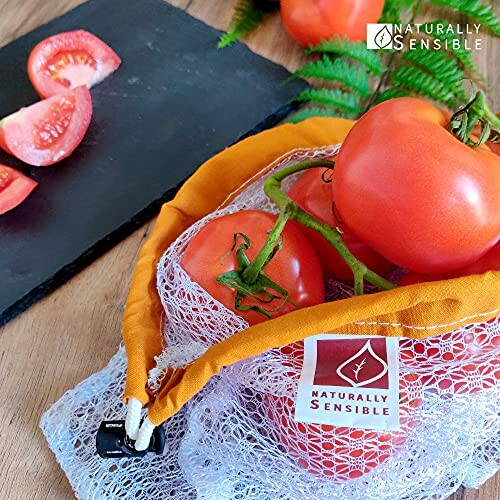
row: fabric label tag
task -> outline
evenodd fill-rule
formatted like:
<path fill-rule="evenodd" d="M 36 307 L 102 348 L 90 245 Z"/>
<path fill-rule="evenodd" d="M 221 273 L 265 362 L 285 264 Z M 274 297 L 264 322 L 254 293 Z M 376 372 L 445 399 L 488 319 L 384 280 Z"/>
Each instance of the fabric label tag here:
<path fill-rule="evenodd" d="M 399 339 L 375 336 L 320 334 L 304 339 L 304 361 L 298 387 L 296 402 L 295 418 L 296 422 L 302 422 L 382 430 L 396 430 L 400 428 L 399 415 Z"/>

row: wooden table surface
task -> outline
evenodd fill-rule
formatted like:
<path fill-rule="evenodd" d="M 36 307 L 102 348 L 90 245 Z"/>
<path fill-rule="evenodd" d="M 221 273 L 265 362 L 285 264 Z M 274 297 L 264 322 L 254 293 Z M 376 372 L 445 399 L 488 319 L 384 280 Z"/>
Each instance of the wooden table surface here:
<path fill-rule="evenodd" d="M 0 410 L 0 499 L 65 499 L 74 498 L 69 484 L 48 447 L 38 426 L 42 413 L 66 391 L 106 365 L 121 341 L 120 324 L 127 293 L 138 252 L 154 223 L 148 223 L 66 284 L 0 330 L 0 392 L 2 399 Z M 81 0 L 0 0 L 0 46 L 81 4 Z M 293 70 L 303 59 L 301 52 L 283 31 L 279 15 L 267 21 L 257 34 L 252 35 L 247 41 L 253 50 Z M 185 9 L 193 15 L 218 28 L 226 28 L 230 19 L 234 0 L 170 0 L 173 4 Z M 500 43 L 483 36 L 483 49 L 475 54 L 478 65 L 487 76 L 492 90 L 499 88 L 500 79 L 498 68 L 491 62 L 500 60 Z M 479 490 L 459 490 L 452 499 L 496 500 L 500 498 L 500 475 L 498 474 Z M 496 109 L 500 109 L 500 101 L 497 93 L 493 103 Z"/>

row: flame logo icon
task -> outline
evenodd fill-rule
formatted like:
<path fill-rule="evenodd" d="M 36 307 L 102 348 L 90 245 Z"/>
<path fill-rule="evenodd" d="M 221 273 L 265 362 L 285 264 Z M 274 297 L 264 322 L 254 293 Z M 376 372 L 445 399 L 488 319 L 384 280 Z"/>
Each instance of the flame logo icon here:
<path fill-rule="evenodd" d="M 362 348 L 355 354 L 344 362 L 337 368 L 336 372 L 338 376 L 347 382 L 353 387 L 362 387 L 382 378 L 388 371 L 388 364 L 373 351 L 370 340 L 368 340 Z M 363 380 L 359 380 L 368 358 L 372 358 L 372 362 L 374 361 L 380 364 L 380 370 L 378 374 L 368 379 Z"/>
<path fill-rule="evenodd" d="M 381 49 L 382 49 L 386 48 L 390 46 L 392 42 L 392 34 L 390 30 L 388 28 L 386 24 L 375 36 L 374 39 L 375 44 Z"/>

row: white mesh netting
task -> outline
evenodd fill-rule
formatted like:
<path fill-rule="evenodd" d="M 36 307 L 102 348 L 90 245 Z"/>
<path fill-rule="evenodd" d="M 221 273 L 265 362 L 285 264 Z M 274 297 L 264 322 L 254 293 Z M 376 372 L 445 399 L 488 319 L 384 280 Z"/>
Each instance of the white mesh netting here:
<path fill-rule="evenodd" d="M 296 423 L 293 419 L 293 408 L 302 359 L 302 343 L 273 350 L 225 369 L 174 417 L 164 424 L 167 438 L 164 455 L 132 459 L 106 460 L 95 453 L 95 437 L 100 421 L 124 418 L 126 409 L 122 402 L 126 365 L 125 353 L 121 348 L 107 367 L 65 394 L 42 418 L 41 427 L 61 466 L 67 475 L 78 498 L 275 499 L 316 499 L 445 498 L 462 485 L 476 488 L 497 471 L 500 458 L 498 404 L 500 318 L 484 323 L 476 323 L 440 336 L 421 341 L 403 339 L 400 343 L 401 431 L 372 431 L 320 425 Z M 211 297 L 187 276 L 179 262 L 187 243 L 203 224 L 218 216 L 251 207 L 276 212 L 262 192 L 262 178 L 250 185 L 231 204 L 200 221 L 185 232 L 165 253 L 158 266 L 158 290 L 165 310 L 164 335 L 166 348 L 157 359 L 157 366 L 150 374 L 150 387 L 157 392 L 167 368 L 185 365 L 200 355 L 209 346 L 248 326 L 246 322 Z M 338 146 L 333 146 L 314 151 L 295 152 L 278 162 L 276 168 L 304 158 L 326 158 L 336 153 Z M 327 299 L 335 300 L 352 296 L 353 290 L 349 284 L 330 280 L 327 284 Z"/>

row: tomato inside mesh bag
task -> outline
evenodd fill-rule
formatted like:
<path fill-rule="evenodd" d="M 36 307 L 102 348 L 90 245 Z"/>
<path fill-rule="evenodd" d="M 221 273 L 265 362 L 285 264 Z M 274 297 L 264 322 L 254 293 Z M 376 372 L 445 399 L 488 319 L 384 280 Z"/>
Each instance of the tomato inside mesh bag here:
<path fill-rule="evenodd" d="M 327 304 L 306 309 L 249 328 L 244 320 L 218 302 L 189 277 L 180 264 L 184 250 L 194 234 L 210 219 L 249 208 L 278 213 L 263 193 L 261 174 L 272 160 L 295 147 L 312 148 L 289 153 L 273 164 L 277 168 L 305 159 L 331 158 L 339 147 L 318 145 L 341 141 L 351 124 L 337 119 L 314 119 L 296 126 L 286 125 L 245 140 L 212 158 L 185 184 L 172 204 L 165 205 L 156 228 L 141 253 L 124 320 L 125 345 L 105 369 L 67 393 L 43 417 L 42 428 L 79 498 L 138 498 L 299 500 L 318 499 L 444 498 L 463 485 L 477 488 L 497 471 L 500 457 L 498 402 L 498 364 L 500 325 L 495 275 L 426 284 L 380 293 L 367 285 L 364 297 L 353 297 L 353 284 L 330 280 L 326 284 Z M 299 337 L 275 344 L 268 337 L 265 345 L 283 346 L 266 350 L 253 348 L 270 332 L 282 339 L 297 327 L 295 317 L 303 321 L 300 338 L 325 332 L 412 337 L 401 338 L 399 363 L 401 406 L 399 431 L 384 431 L 296 422 L 293 413 L 302 363 Z M 149 404 L 143 415 L 157 409 L 155 424 L 164 426 L 167 444 L 164 455 L 105 461 L 95 455 L 94 437 L 101 420 L 124 418 L 127 409 L 121 402 L 123 395 Z M 230 361 L 221 367 L 216 361 L 223 353 Z M 293 177 L 284 182 L 285 190 L 294 181 Z M 488 293 L 481 293 L 485 283 Z"/>
<path fill-rule="evenodd" d="M 451 488 L 450 463 L 460 469 L 459 461 L 496 432 L 498 421 L 494 410 L 498 393 L 498 350 L 500 326 L 497 318 L 484 323 L 476 323 L 448 333 L 422 340 L 400 339 L 400 430 L 384 431 L 297 422 L 294 417 L 296 391 L 302 365 L 301 343 L 270 351 L 240 362 L 221 373 L 215 391 L 200 400 L 188 424 L 188 432 L 181 448 L 187 455 L 184 472 L 198 491 L 215 491 L 230 498 L 243 498 L 250 491 L 262 498 L 275 498 L 289 490 L 289 498 L 311 498 L 395 498 L 420 492 L 434 494 Z M 198 357 L 209 347 L 248 327 L 247 322 L 218 302 L 188 276 L 181 266 L 183 252 L 190 240 L 207 222 L 223 215 L 246 209 L 258 209 L 276 213 L 276 209 L 262 192 L 263 178 L 252 184 L 224 208 L 195 223 L 166 250 L 158 265 L 157 286 L 165 312 L 164 332 L 166 349 L 157 359 L 157 366 L 150 374 L 150 383 L 158 389 L 168 367 L 181 366 Z M 352 284 L 329 279 L 326 284 L 327 300 L 341 300 L 353 296 Z M 314 152 L 296 153 L 284 159 L 276 168 L 307 158 L 328 158 L 336 151 L 325 147 Z M 489 447 L 491 454 L 482 452 L 486 462 L 496 460 L 496 447 Z M 365 293 L 376 292 L 375 288 L 367 285 Z M 297 177 L 287 179 L 286 190 Z"/>

